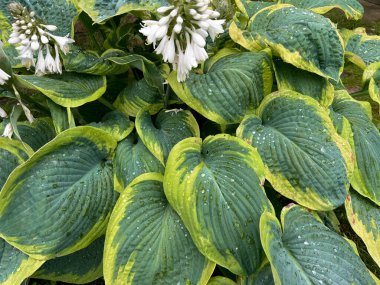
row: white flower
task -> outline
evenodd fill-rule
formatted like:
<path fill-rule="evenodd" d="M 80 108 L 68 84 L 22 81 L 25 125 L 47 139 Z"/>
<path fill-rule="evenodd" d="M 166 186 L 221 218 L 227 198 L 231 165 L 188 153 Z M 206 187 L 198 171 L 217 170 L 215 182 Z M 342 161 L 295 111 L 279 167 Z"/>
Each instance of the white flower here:
<path fill-rule="evenodd" d="M 73 39 L 66 37 L 55 36 L 49 33 L 47 33 L 56 43 L 65 55 L 66 54 L 69 52 L 69 44 L 73 43 L 74 41 Z"/>
<path fill-rule="evenodd" d="M 71 44 L 75 41 L 67 36 L 65 37 L 57 36 L 50 33 L 58 30 L 57 26 L 49 24 L 42 24 L 40 20 L 35 18 L 35 12 L 29 12 L 27 8 L 18 3 L 13 3 L 10 9 L 13 17 L 15 21 L 12 25 L 13 32 L 12 32 L 8 41 L 12 44 L 17 45 L 16 49 L 18 50 L 22 64 L 28 69 L 35 65 L 35 57 L 38 53 L 37 65 L 34 72 L 38 75 L 43 75 L 47 73 L 62 73 L 62 66 L 59 53 L 59 48 L 64 54 L 68 53 L 70 44 Z M 48 51 L 45 58 L 44 58 L 41 50 L 44 45 L 46 46 Z M 50 53 L 50 48 L 54 48 L 55 52 L 55 59 Z"/>
<path fill-rule="evenodd" d="M 55 73 L 57 72 L 57 68 L 56 63 L 54 59 L 51 54 L 48 46 L 46 46 L 46 52 L 45 63 L 46 71 L 49 73 Z"/>
<path fill-rule="evenodd" d="M 206 39 L 209 35 L 214 42 L 216 36 L 224 31 L 222 26 L 226 20 L 216 20 L 221 14 L 208 8 L 210 0 L 187 0 L 184 2 L 175 2 L 175 5 L 157 8 L 157 12 L 162 16 L 158 21 L 150 20 L 143 21 L 143 26 L 139 31 L 147 37 L 146 42 L 153 45 L 157 54 L 162 54 L 164 61 L 172 64 L 173 70 L 177 70 L 177 80 L 181 82 L 185 80 L 192 68 L 196 67 L 209 57 L 205 49 L 206 43 Z M 158 47 L 155 46 L 159 42 Z"/>
<path fill-rule="evenodd" d="M 4 137 L 8 137 L 10 140 L 13 134 L 13 129 L 11 123 L 9 123 L 5 126 L 2 136 Z"/>
<path fill-rule="evenodd" d="M 57 45 L 54 46 L 55 50 L 55 60 L 57 71 L 57 73 L 62 74 L 62 64 L 61 64 L 59 52 L 58 47 Z"/>
<path fill-rule="evenodd" d="M 33 66 L 35 65 L 33 50 L 31 49 L 30 45 L 26 45 L 28 46 L 23 46 L 23 49 L 22 49 L 19 57 L 17 58 L 21 59 L 21 61 L 22 65 L 29 69 Z"/>
<path fill-rule="evenodd" d="M 4 85 L 6 82 L 11 76 L 5 72 L 0 68 L 0 85 Z"/>
<path fill-rule="evenodd" d="M 4 109 L 3 110 L 0 106 L 0 117 L 3 118 L 7 118 L 8 115 L 7 114 Z"/>
<path fill-rule="evenodd" d="M 46 74 L 45 69 L 46 69 L 45 65 L 45 61 L 44 56 L 42 50 L 43 49 L 40 49 L 38 54 L 38 58 L 36 66 L 35 73 L 38 76 L 42 76 Z"/>

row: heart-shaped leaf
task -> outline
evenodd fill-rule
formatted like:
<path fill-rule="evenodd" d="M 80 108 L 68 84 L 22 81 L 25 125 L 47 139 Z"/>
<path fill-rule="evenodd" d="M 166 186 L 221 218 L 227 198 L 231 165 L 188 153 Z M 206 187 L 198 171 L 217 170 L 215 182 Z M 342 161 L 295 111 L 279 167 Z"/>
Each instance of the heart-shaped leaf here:
<path fill-rule="evenodd" d="M 348 176 L 353 167 L 352 154 L 349 144 L 337 134 L 326 110 L 313 99 L 288 90 L 271 94 L 265 98 L 257 111 L 257 115 L 247 116 L 242 122 L 237 131 L 237 135 L 256 147 L 265 165 L 265 176 L 277 192 L 311 209 L 326 210 L 334 209 L 343 204 L 345 200 L 349 186 Z"/>
<path fill-rule="evenodd" d="M 216 265 L 207 259 L 196 248 L 188 232 L 177 214 L 168 203 L 164 194 L 162 182 L 163 178 L 161 174 L 155 173 L 147 173 L 136 178 L 125 190 L 121 195 L 112 213 L 106 235 L 104 269 L 105 282 L 109 284 L 205 284 L 210 277 Z"/>
<path fill-rule="evenodd" d="M 283 209 L 281 215 L 281 225 L 273 213 L 266 213 L 261 217 L 260 224 L 260 230 L 261 240 L 266 254 L 271 263 L 272 271 L 274 276 L 275 284 L 290 284 L 294 285 L 317 284 L 326 284 L 330 285 L 337 284 L 372 284 L 376 284 L 367 270 L 364 263 L 354 251 L 350 244 L 342 237 L 336 233 L 330 230 L 320 222 L 309 212 L 305 209 L 299 206 L 293 205 Z"/>
<path fill-rule="evenodd" d="M 265 95 L 271 92 L 273 80 L 272 76 L 271 59 L 267 52 L 263 51 L 258 53 L 246 52 L 228 55 L 220 59 L 213 64 L 206 74 L 201 75 L 191 74 L 188 80 L 182 84 L 177 81 L 175 73 L 172 73 L 167 79 L 170 85 L 179 98 L 192 108 L 207 118 L 215 122 L 222 124 L 226 124 L 239 123 L 246 113 L 252 110 L 258 106 Z"/>
<path fill-rule="evenodd" d="M 69 254 L 87 246 L 94 240 L 104 233 L 110 213 L 113 207 L 117 194 L 113 189 L 112 167 L 109 159 L 116 146 L 116 141 L 104 131 L 91 127 L 76 127 L 63 132 L 36 152 L 30 159 L 12 172 L 0 193 L 0 236 L 12 245 L 36 259 L 48 259 Z"/>
<path fill-rule="evenodd" d="M 239 138 L 228 135 L 209 136 L 203 141 L 199 138 L 188 138 L 178 143 L 171 151 L 167 163 L 164 178 L 164 190 L 169 202 L 178 213 L 189 231 L 198 248 L 206 257 L 236 274 L 246 276 L 255 272 L 260 264 L 263 254 L 259 239 L 259 218 L 264 211 L 273 211 L 272 206 L 266 196 L 263 187 L 263 164 L 256 150 Z"/>
<path fill-rule="evenodd" d="M 283 60 L 301 69 L 318 74 L 318 75 L 338 81 L 344 65 L 344 56 L 343 41 L 333 23 L 326 18 L 310 11 L 287 4 L 278 4 L 262 9 L 251 18 L 246 29 L 242 32 L 243 46 L 247 47 L 252 46 L 256 47 L 260 46 L 265 47 L 266 45 L 270 47 L 275 55 L 279 55 Z M 247 44 L 247 41 L 256 43 Z"/>
<path fill-rule="evenodd" d="M 148 111 L 141 110 L 136 117 L 136 129 L 139 136 L 144 144 L 157 159 L 158 159 L 164 166 L 170 151 L 175 144 L 186 138 L 195 136 L 199 137 L 200 135 L 199 127 L 194 117 L 190 111 L 179 109 L 175 109 L 173 110 L 161 111 L 153 121 Z"/>

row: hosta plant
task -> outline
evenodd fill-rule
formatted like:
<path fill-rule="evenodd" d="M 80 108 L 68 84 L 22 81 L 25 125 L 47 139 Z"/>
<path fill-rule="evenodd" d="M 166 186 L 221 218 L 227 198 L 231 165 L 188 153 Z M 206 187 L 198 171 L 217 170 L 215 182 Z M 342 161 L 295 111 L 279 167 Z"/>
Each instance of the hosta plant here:
<path fill-rule="evenodd" d="M 309 284 L 379 284 L 380 270 L 380 36 L 367 33 L 363 28 L 350 30 L 332 21 L 331 10 L 355 22 L 363 16 L 363 8 L 357 0 L 278 1 L 178 0 L 125 1 L 107 0 L 2 0 L 0 6 L 0 117 L 0 285 L 86 283 L 113 285 L 132 284 L 225 284 L 229 285 L 284 284 L 300 285 Z M 347 88 L 346 69 L 353 66 L 362 83 L 356 93 Z"/>

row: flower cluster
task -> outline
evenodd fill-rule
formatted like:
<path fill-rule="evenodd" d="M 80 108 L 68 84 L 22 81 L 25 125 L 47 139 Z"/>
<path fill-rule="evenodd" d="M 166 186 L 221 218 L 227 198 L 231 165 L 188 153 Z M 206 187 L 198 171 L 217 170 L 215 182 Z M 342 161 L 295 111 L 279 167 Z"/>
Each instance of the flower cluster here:
<path fill-rule="evenodd" d="M 156 10 L 161 17 L 158 21 L 150 20 L 143 21 L 144 26 L 139 31 L 147 37 L 147 44 L 153 44 L 157 54 L 162 54 L 164 62 L 172 63 L 174 70 L 177 70 L 177 79 L 180 83 L 185 80 L 190 70 L 209 57 L 205 49 L 207 35 L 209 35 L 213 41 L 216 36 L 224 31 L 222 26 L 226 20 L 216 20 L 221 15 L 216 11 L 209 9 L 209 0 L 181 0 L 175 2 L 175 5 L 161 7 Z"/>
<path fill-rule="evenodd" d="M 10 36 L 9 43 L 17 45 L 16 49 L 18 50 L 22 65 L 28 69 L 35 65 L 35 74 L 41 76 L 45 74 L 62 73 L 62 66 L 59 53 L 60 49 L 65 55 L 69 50 L 69 45 L 75 41 L 67 37 L 56 36 L 50 33 L 57 30 L 57 26 L 44 24 L 35 17 L 35 12 L 33 11 L 29 12 L 27 8 L 18 3 L 12 3 L 8 6 L 15 21 L 12 25 L 13 31 Z M 35 55 L 38 55 L 36 63 L 35 59 Z"/>

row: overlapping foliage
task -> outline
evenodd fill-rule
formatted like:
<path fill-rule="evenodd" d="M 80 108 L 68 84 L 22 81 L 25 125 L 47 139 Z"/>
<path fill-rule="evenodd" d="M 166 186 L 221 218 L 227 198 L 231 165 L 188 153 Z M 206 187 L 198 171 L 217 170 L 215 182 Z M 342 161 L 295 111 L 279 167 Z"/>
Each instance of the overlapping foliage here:
<path fill-rule="evenodd" d="M 378 105 L 380 101 L 380 36 L 370 35 L 363 29 L 349 30 L 341 29 L 323 14 L 333 9 L 356 21 L 363 16 L 363 7 L 355 0 L 282 1 L 270 2 L 238 0 L 234 3 L 219 1 L 209 3 L 226 18 L 226 32 L 207 44 L 208 60 L 193 70 L 185 82 L 178 82 L 176 73 L 156 55 L 138 31 L 142 20 L 156 19 L 156 7 L 168 5 L 167 1 L 43 0 L 20 0 L 21 4 L 36 13 L 36 17 L 58 26 L 60 35 L 70 34 L 76 41 L 69 54 L 63 54 L 63 74 L 38 76 L 20 65 L 15 48 L 8 43 L 12 20 L 7 7 L 11 1 L 7 0 L 0 3 L 1 55 L 0 68 L 11 75 L 10 84 L 0 85 L 0 104 L 9 116 L 3 118 L 0 130 L 13 129 L 12 138 L 0 137 L 0 285 L 11 285 L 47 279 L 81 285 L 103 277 L 107 285 L 136 284 L 300 284 L 379 284 L 380 246 L 380 141 Z M 349 64 L 357 65 L 362 72 L 364 101 L 349 93 L 341 81 L 342 73 Z M 33 123 L 26 121 L 22 113 L 29 109 L 35 118 Z"/>

